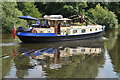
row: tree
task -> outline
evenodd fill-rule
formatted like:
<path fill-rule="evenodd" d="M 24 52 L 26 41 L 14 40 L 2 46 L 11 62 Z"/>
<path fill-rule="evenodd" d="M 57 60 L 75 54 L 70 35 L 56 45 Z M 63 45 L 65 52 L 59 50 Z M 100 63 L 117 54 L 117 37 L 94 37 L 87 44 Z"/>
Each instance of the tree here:
<path fill-rule="evenodd" d="M 101 25 L 105 25 L 107 28 L 110 27 L 108 28 L 117 27 L 118 23 L 118 21 L 116 15 L 111 11 L 109 11 L 106 7 L 105 9 L 100 6 L 100 4 L 96 5 L 96 7 L 94 9 L 92 8 L 88 10 L 88 18 L 95 22 L 96 23 Z"/>
<path fill-rule="evenodd" d="M 64 8 L 66 13 L 67 13 L 67 15 L 71 16 L 74 15 L 80 15 L 80 13 L 84 13 L 85 9 L 87 6 L 86 2 L 76 2 L 72 3 L 74 2 L 68 3 L 69 2 L 65 3 L 64 7 L 62 8 Z M 66 11 L 67 9 L 67 12 Z M 70 14 L 71 15 L 69 15 L 69 14 Z"/>
<path fill-rule="evenodd" d="M 38 11 L 38 7 L 37 9 L 35 4 L 34 6 L 34 2 L 25 2 L 24 4 L 23 2 L 23 7 L 22 11 L 24 15 L 29 15 L 36 18 L 39 18 L 43 15 Z"/>
<path fill-rule="evenodd" d="M 95 8 L 95 6 L 99 4 L 104 8 L 106 7 L 109 11 L 113 11 L 117 16 L 117 18 L 120 24 L 120 7 L 119 9 L 120 5 L 120 1 L 118 2 L 87 2 L 88 7 L 86 8 L 87 10 L 91 8 Z"/>
<path fill-rule="evenodd" d="M 64 16 L 65 17 L 69 17 L 73 15 L 76 15 L 80 13 L 80 10 L 82 12 L 85 10 L 83 9 L 87 7 L 87 6 L 86 2 L 46 2 L 40 3 L 42 2 L 36 2 L 37 7 L 38 7 L 40 12 L 43 12 L 43 15 L 59 15 L 59 14 Z"/>
<path fill-rule="evenodd" d="M 117 15 L 117 17 L 120 24 L 120 1 L 118 2 L 112 2 L 108 3 L 107 8 L 112 11 L 116 13 L 115 14 Z"/>
<path fill-rule="evenodd" d="M 17 6 L 16 2 L 5 2 L 3 3 L 2 4 L 2 8 L 1 6 L 2 10 L 2 32 L 5 33 L 10 33 L 14 30 L 13 29 L 14 24 L 16 27 L 23 26 L 23 27 L 28 23 L 24 20 L 22 20 L 16 17 L 23 16 L 21 11 L 20 11 L 15 7 Z"/>

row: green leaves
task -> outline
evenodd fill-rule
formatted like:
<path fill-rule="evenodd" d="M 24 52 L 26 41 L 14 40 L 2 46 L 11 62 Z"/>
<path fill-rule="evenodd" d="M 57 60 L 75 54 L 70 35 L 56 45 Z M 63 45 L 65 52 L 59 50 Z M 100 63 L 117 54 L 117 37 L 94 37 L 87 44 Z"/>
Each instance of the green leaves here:
<path fill-rule="evenodd" d="M 64 16 L 65 17 L 71 17 L 69 16 L 80 14 L 80 10 L 81 12 L 85 10 L 83 9 L 87 7 L 87 3 L 85 2 L 47 2 L 45 3 L 35 3 L 37 4 L 37 8 L 38 6 L 41 12 L 42 12 L 46 15 L 56 15 L 54 14 L 58 15 L 59 15 L 59 14 Z"/>
<path fill-rule="evenodd" d="M 100 4 L 96 5 L 96 6 L 93 10 L 93 8 L 88 10 L 88 15 L 89 19 L 91 19 L 98 24 L 103 25 L 107 26 L 105 27 L 111 27 L 109 28 L 116 27 L 117 27 L 118 23 L 118 20 L 115 18 L 117 18 L 115 14 L 111 11 L 109 11 L 106 7 L 105 9 L 100 6 Z"/>
<path fill-rule="evenodd" d="M 22 12 L 20 11 L 16 8 L 17 4 L 14 2 L 4 2 L 6 3 L 2 3 L 2 32 L 5 33 L 12 33 L 14 24 L 17 28 L 18 27 L 20 26 L 24 27 L 27 23 L 25 20 L 21 20 L 16 17 L 22 16 Z"/>
<path fill-rule="evenodd" d="M 29 15 L 36 18 L 40 18 L 42 15 L 43 14 L 39 14 L 41 13 L 39 12 L 37 7 L 36 9 L 36 4 L 35 6 L 33 2 L 26 2 L 22 4 L 24 5 L 22 6 L 24 6 L 22 10 L 23 14 L 25 15 Z"/>
<path fill-rule="evenodd" d="M 94 22 L 98 24 L 104 25 L 111 28 L 113 27 L 117 27 L 118 23 L 117 17 L 119 20 L 120 9 L 119 11 L 120 2 L 116 3 L 111 2 L 107 3 L 101 2 L 103 3 L 97 2 L 35 2 L 37 3 L 31 2 L 4 2 L 6 3 L 2 2 L 4 3 L 0 3 L 0 10 L 2 17 L 2 31 L 6 33 L 12 32 L 14 24 L 16 27 L 23 26 L 21 27 L 25 27 L 27 23 L 27 21 L 17 18 L 17 17 L 25 15 L 29 15 L 36 18 L 39 18 L 45 15 L 59 15 L 59 14 L 64 16 L 65 17 L 69 17 L 75 15 L 79 15 L 80 13 L 81 12 L 90 19 Z M 114 11 L 115 13 L 111 12 Z M 117 15 L 118 17 L 115 16 Z M 39 8 L 39 12 L 38 10 Z M 112 11 L 109 11 L 110 10 Z"/>

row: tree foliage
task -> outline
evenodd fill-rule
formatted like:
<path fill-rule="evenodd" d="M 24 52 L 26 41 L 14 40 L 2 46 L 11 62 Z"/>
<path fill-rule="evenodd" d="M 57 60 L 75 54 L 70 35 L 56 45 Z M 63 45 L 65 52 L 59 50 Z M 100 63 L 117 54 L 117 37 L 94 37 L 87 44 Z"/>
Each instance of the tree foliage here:
<path fill-rule="evenodd" d="M 120 1 L 118 2 L 114 2 L 108 3 L 107 8 L 112 11 L 116 13 L 114 14 L 116 14 L 120 24 Z"/>
<path fill-rule="evenodd" d="M 65 16 L 63 17 L 68 17 L 76 14 L 80 14 L 79 13 L 84 11 L 84 8 L 88 7 L 87 6 L 86 2 L 80 2 L 82 3 L 74 2 L 44 2 L 46 3 L 37 2 L 36 4 L 38 8 L 39 6 L 39 11 L 44 13 L 42 14 L 45 15 L 56 15 L 54 14 L 58 15 L 60 15 L 58 14 Z"/>
<path fill-rule="evenodd" d="M 26 2 L 22 4 L 24 5 L 23 6 L 22 11 L 24 15 L 29 15 L 36 18 L 40 18 L 42 14 L 38 11 L 38 7 L 37 9 L 35 4 L 34 6 L 34 2 Z"/>
<path fill-rule="evenodd" d="M 87 14 L 88 14 L 89 19 L 90 19 L 96 23 L 101 25 L 105 25 L 107 27 L 111 27 L 109 28 L 116 27 L 117 27 L 118 23 L 118 19 L 117 21 L 116 16 L 112 11 L 109 11 L 106 7 L 105 9 L 100 6 L 100 4 L 96 5 L 97 6 L 93 9 L 94 8 L 89 9 Z"/>
<path fill-rule="evenodd" d="M 13 27 L 14 25 L 18 27 L 20 26 L 24 26 L 28 23 L 24 20 L 19 19 L 16 17 L 23 16 L 21 11 L 20 11 L 15 7 L 17 6 L 16 2 L 5 2 L 3 3 L 2 4 L 2 8 L 1 6 L 2 10 L 2 32 L 7 33 L 11 33 L 13 31 Z"/>
<path fill-rule="evenodd" d="M 119 9 L 120 5 L 120 1 L 118 2 L 87 2 L 87 4 L 89 7 L 88 6 L 87 10 L 91 8 L 95 8 L 97 4 L 98 5 L 99 3 L 104 9 L 106 6 L 107 9 L 113 12 L 117 15 L 117 18 L 119 21 L 120 24 L 120 7 Z"/>
<path fill-rule="evenodd" d="M 32 2 L 6 2 L 4 3 L 0 3 L 0 12 L 2 12 L 2 32 L 6 33 L 11 32 L 12 32 L 14 23 L 17 27 L 22 26 L 26 26 L 27 22 L 24 20 L 17 18 L 17 17 L 25 15 L 29 15 L 33 17 L 38 18 L 43 17 L 45 15 L 59 15 L 59 14 L 69 18 L 69 17 L 74 15 L 78 15 L 82 12 L 83 14 L 88 16 L 92 21 L 98 23 L 96 24 L 106 25 L 108 27 L 113 27 L 117 26 L 118 22 L 118 19 L 120 22 L 120 10 L 119 5 L 120 7 L 120 2 L 88 2 L 34 2 L 36 3 Z"/>

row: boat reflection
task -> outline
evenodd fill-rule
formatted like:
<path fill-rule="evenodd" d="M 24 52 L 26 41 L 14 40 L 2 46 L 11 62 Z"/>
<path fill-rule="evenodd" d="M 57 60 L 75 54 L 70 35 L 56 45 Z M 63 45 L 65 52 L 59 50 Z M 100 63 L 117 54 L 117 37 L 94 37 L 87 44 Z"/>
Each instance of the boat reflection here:
<path fill-rule="evenodd" d="M 61 67 L 63 63 L 66 64 L 70 64 L 70 62 L 68 62 L 68 60 L 71 56 L 82 55 L 83 55 L 84 60 L 85 58 L 85 57 L 89 55 L 96 56 L 102 53 L 102 49 L 100 48 L 92 48 L 82 47 L 79 47 L 75 48 L 71 48 L 57 49 L 53 49 L 51 50 L 51 48 L 44 50 L 46 51 L 40 52 L 40 50 L 32 52 L 32 55 L 30 52 L 29 57 L 30 55 L 33 59 L 37 60 L 35 59 L 39 59 L 40 60 L 43 65 L 43 66 L 48 67 L 51 69 L 61 68 Z M 28 57 L 28 54 L 23 55 L 26 56 L 27 55 Z M 39 64 L 41 62 L 36 62 Z M 50 49 L 51 51 L 49 51 Z"/>
<path fill-rule="evenodd" d="M 5 62 L 6 64 L 11 62 L 12 61 L 14 62 L 10 64 L 8 64 L 7 70 L 4 64 L 3 67 L 3 73 L 4 71 L 3 77 L 7 78 L 12 76 L 6 75 L 9 73 L 12 75 L 14 74 L 9 72 L 13 72 L 10 70 L 10 66 L 14 65 L 15 70 L 17 70 L 13 73 L 15 73 L 13 77 L 22 78 L 46 78 L 44 77 L 51 78 L 94 78 L 96 77 L 100 67 L 102 67 L 105 61 L 104 56 L 104 51 L 103 40 L 99 39 L 96 39 L 92 40 L 88 40 L 70 41 L 64 42 L 50 43 L 32 44 L 23 44 L 25 43 L 20 44 L 17 47 L 17 48 L 12 47 L 11 50 L 13 54 L 10 55 L 12 56 L 7 58 L 3 58 L 3 62 Z M 10 58 L 10 60 L 9 61 L 8 58 Z M 8 60 L 7 62 L 5 61 Z M 62 74 L 63 73 L 65 74 Z M 92 75 L 89 75 L 90 74 Z"/>
<path fill-rule="evenodd" d="M 117 36 L 116 31 L 110 31 L 112 32 L 110 35 L 108 31 L 106 35 L 106 37 L 110 40 L 106 41 L 103 41 L 102 39 L 86 40 L 72 41 L 52 43 L 30 44 L 26 44 L 24 43 L 12 46 L 6 46 L 2 47 L 3 54 L 2 55 L 2 77 L 5 78 L 50 78 L 97 78 L 101 77 L 102 79 L 104 76 L 108 78 L 109 77 L 116 77 L 120 78 L 119 76 L 120 74 L 120 68 L 119 59 L 120 55 L 119 52 L 120 52 L 119 48 L 120 42 L 119 44 L 120 39 L 119 34 L 117 38 L 115 37 Z M 110 76 L 105 73 L 108 73 L 114 76 Z M 111 71 L 111 73 L 107 72 L 110 71 Z M 105 50 L 104 52 L 104 48 L 105 46 Z M 108 54 L 107 56 L 105 55 Z M 115 75 L 113 74 L 116 73 Z"/>
<path fill-rule="evenodd" d="M 82 56 L 81 62 L 85 60 L 84 59 L 88 56 L 97 56 L 101 54 L 103 51 L 104 53 L 103 42 L 104 41 L 96 40 L 92 40 L 92 43 L 91 40 L 83 40 L 85 41 L 80 40 L 82 41 L 78 41 L 70 42 L 72 41 L 66 42 L 54 43 L 44 44 L 46 43 L 40 44 L 21 44 L 22 48 L 24 45 L 25 49 L 23 47 L 22 51 L 24 52 L 20 52 L 19 56 L 29 56 L 31 60 L 31 65 L 42 65 L 43 67 L 47 67 L 51 69 L 54 69 L 61 68 L 63 64 L 66 65 L 71 63 L 71 61 L 69 59 L 74 56 Z M 33 46 L 30 46 L 31 45 Z"/>

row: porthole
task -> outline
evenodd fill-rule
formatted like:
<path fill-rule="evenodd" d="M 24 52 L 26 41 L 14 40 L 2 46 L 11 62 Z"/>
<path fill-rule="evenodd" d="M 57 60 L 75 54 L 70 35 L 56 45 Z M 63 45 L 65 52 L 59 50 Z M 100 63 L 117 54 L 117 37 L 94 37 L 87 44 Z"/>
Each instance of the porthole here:
<path fill-rule="evenodd" d="M 84 47 L 82 50 L 81 48 L 81 52 L 85 52 L 85 51 Z"/>
<path fill-rule="evenodd" d="M 97 31 L 97 27 L 95 30 Z"/>
<path fill-rule="evenodd" d="M 92 29 L 89 30 L 92 31 Z"/>
<path fill-rule="evenodd" d="M 96 49 L 95 50 L 96 52 Z"/>
<path fill-rule="evenodd" d="M 73 30 L 73 33 L 77 33 L 77 30 Z"/>
<path fill-rule="evenodd" d="M 51 31 L 48 31 L 48 33 L 51 33 Z"/>
<path fill-rule="evenodd" d="M 87 31 L 84 29 L 82 29 L 81 32 L 84 33 Z"/>
<path fill-rule="evenodd" d="M 43 31 L 40 31 L 40 33 L 43 33 Z"/>

